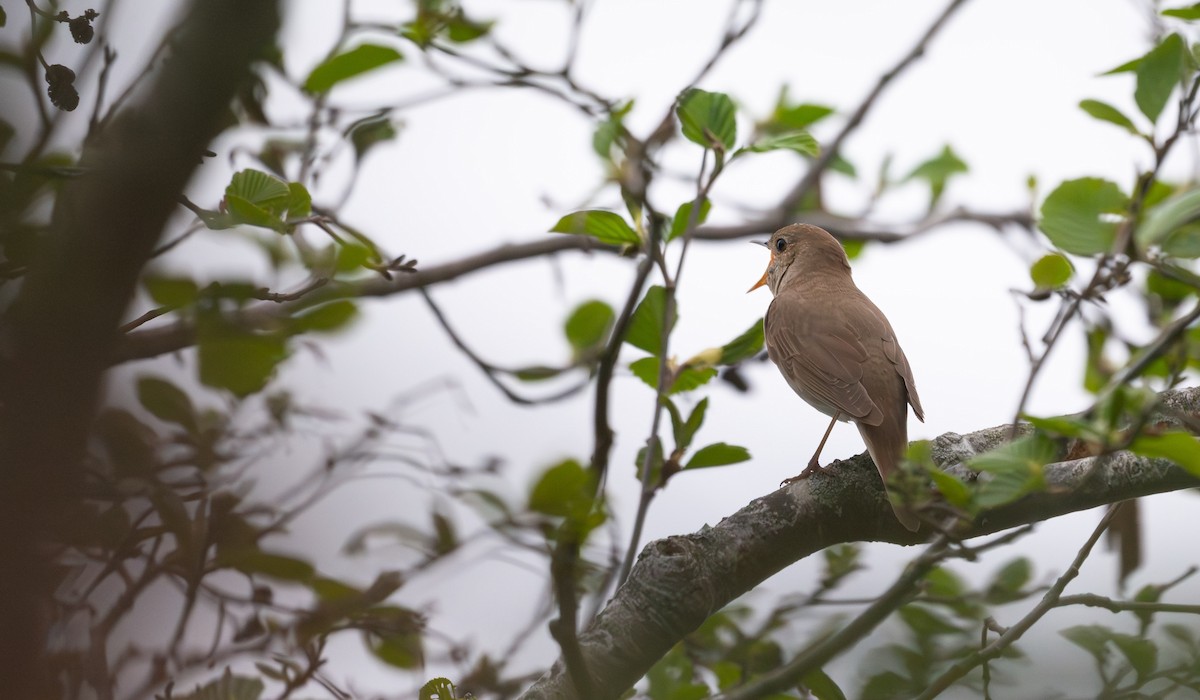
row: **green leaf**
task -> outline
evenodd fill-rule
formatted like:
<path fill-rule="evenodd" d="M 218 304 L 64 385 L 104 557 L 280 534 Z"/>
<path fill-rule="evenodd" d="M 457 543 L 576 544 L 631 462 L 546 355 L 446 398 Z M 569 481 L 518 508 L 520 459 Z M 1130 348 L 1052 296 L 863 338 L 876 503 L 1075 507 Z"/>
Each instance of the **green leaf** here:
<path fill-rule="evenodd" d="M 681 124 L 683 135 L 691 141 L 706 148 L 727 152 L 731 150 L 736 141 L 737 128 L 735 118 L 736 109 L 732 100 L 726 94 L 709 92 L 696 88 L 691 88 L 684 92 L 680 99 L 676 112 Z"/>
<path fill-rule="evenodd" d="M 760 318 L 746 331 L 720 349 L 720 357 L 718 363 L 722 365 L 730 365 L 738 363 L 753 357 L 763 350 L 764 342 L 764 331 L 763 322 Z"/>
<path fill-rule="evenodd" d="M 1135 438 L 1129 447 L 1130 451 L 1142 457 L 1168 459 L 1193 475 L 1200 477 L 1200 440 L 1188 433 L 1177 431 L 1172 431 L 1155 435 L 1151 434 L 1142 434 Z"/>
<path fill-rule="evenodd" d="M 563 216 L 550 230 L 552 232 L 589 235 L 604 243 L 614 245 L 638 245 L 642 242 L 638 234 L 622 217 L 615 213 L 601 210 L 585 210 Z"/>
<path fill-rule="evenodd" d="M 592 144 L 594 152 L 605 161 L 612 161 L 613 157 L 612 150 L 614 146 L 621 147 L 624 135 L 624 118 L 632 109 L 635 103 L 631 100 L 620 105 L 611 112 L 606 119 L 598 124 L 593 135 Z"/>
<path fill-rule="evenodd" d="M 1021 418 L 1027 421 L 1036 428 L 1041 431 L 1049 434 L 1066 437 L 1077 438 L 1094 432 L 1086 421 L 1069 416 L 1049 417 L 1039 417 L 1023 414 Z"/>
<path fill-rule="evenodd" d="M 987 602 L 994 604 L 1001 604 L 1015 601 L 1025 597 L 1021 589 L 1032 579 L 1032 564 L 1026 557 L 1019 557 L 1004 565 L 993 578 L 986 591 Z"/>
<path fill-rule="evenodd" d="M 634 458 L 635 478 L 642 482 L 643 476 L 643 470 L 648 470 L 648 484 L 660 484 L 662 477 L 662 469 L 664 462 L 663 446 L 660 440 L 656 438 L 650 442 L 649 446 L 643 446 L 639 449 Z M 649 454 L 649 463 L 647 464 L 647 450 L 652 450 Z"/>
<path fill-rule="evenodd" d="M 1130 60 L 1116 67 L 1102 73 L 1104 76 L 1130 72 L 1135 72 L 1143 59 L 1141 56 Z"/>
<path fill-rule="evenodd" d="M 1171 34 L 1142 58 L 1136 69 L 1137 82 L 1134 94 L 1135 101 L 1142 112 L 1152 123 L 1157 120 L 1175 87 L 1180 81 L 1184 63 L 1184 42 L 1178 34 Z"/>
<path fill-rule="evenodd" d="M 198 325 L 198 357 L 200 381 L 205 385 L 228 390 L 241 398 L 262 389 L 274 373 L 275 368 L 289 355 L 284 337 L 273 334 L 255 334 L 216 322 L 206 321 Z"/>
<path fill-rule="evenodd" d="M 688 367 L 680 371 L 668 393 L 673 394 L 690 391 L 694 390 L 706 384 L 712 379 L 717 376 L 717 370 L 712 368 L 696 368 Z"/>
<path fill-rule="evenodd" d="M 665 305 L 665 290 L 662 286 L 654 285 L 649 288 L 632 315 L 625 341 L 635 347 L 655 355 L 659 354 L 662 347 L 663 325 L 663 317 Z M 674 320 L 678 321 L 678 310 Z"/>
<path fill-rule="evenodd" d="M 946 184 L 950 178 L 957 174 L 968 172 L 968 166 L 952 149 L 948 144 L 938 155 L 920 164 L 906 177 L 905 181 L 920 179 L 927 181 L 931 189 L 930 210 L 934 208 L 942 195 Z"/>
<path fill-rule="evenodd" d="M 494 23 L 490 21 L 478 21 L 467 17 L 462 8 L 443 0 L 424 1 L 417 5 L 418 11 L 416 19 L 401 26 L 401 35 L 424 48 L 429 46 L 436 38 L 443 37 L 452 43 L 466 43 L 487 35 Z"/>
<path fill-rule="evenodd" d="M 225 192 L 227 197 L 232 196 L 240 198 L 251 204 L 273 212 L 284 210 L 291 194 L 288 183 L 279 178 L 264 172 L 252 169 L 245 169 L 234 174 Z"/>
<path fill-rule="evenodd" d="M 253 547 L 246 547 L 222 551 L 218 557 L 218 565 L 224 568 L 232 568 L 247 574 L 258 574 L 282 580 L 301 582 L 306 582 L 314 576 L 314 568 L 309 562 L 289 556 L 268 553 Z"/>
<path fill-rule="evenodd" d="M 1186 283 L 1168 276 L 1155 269 L 1151 269 L 1146 278 L 1146 293 L 1156 296 L 1170 308 L 1197 293 L 1197 288 Z"/>
<path fill-rule="evenodd" d="M 356 599 L 361 597 L 363 592 L 357 588 L 338 580 L 319 576 L 315 576 L 306 583 L 308 587 L 321 601 L 330 602 Z"/>
<path fill-rule="evenodd" d="M 389 115 L 385 113 L 372 115 L 356 121 L 346 130 L 346 134 L 354 148 L 356 159 L 360 160 L 376 145 L 395 139 L 398 132 Z"/>
<path fill-rule="evenodd" d="M 681 370 L 667 393 L 669 395 L 692 390 L 704 385 L 717 375 L 717 371 L 710 367 L 686 367 Z M 632 362 L 629 366 L 633 374 L 653 389 L 657 389 L 658 384 L 659 360 L 656 356 L 650 356 Z"/>
<path fill-rule="evenodd" d="M 668 242 L 682 236 L 686 231 L 691 215 L 693 207 L 693 201 L 689 201 L 682 204 L 677 210 L 672 221 L 672 225 L 667 237 Z M 706 198 L 702 201 L 694 226 L 699 226 L 705 222 L 711 208 L 711 201 Z"/>
<path fill-rule="evenodd" d="M 1163 244 L 1171 234 L 1186 225 L 1200 219 L 1200 189 L 1191 189 L 1170 197 L 1150 209 L 1146 214 L 1136 233 L 1136 240 L 1140 249 L 1144 250 L 1151 246 Z M 1168 252 L 1165 245 L 1164 252 Z"/>
<path fill-rule="evenodd" d="M 542 381 L 554 378 L 562 374 L 563 369 L 540 365 L 534 365 L 516 369 L 512 374 L 521 381 Z"/>
<path fill-rule="evenodd" d="M 729 465 L 749 460 L 751 456 L 746 448 L 739 446 L 729 445 L 723 442 L 719 442 L 704 447 L 696 451 L 684 466 L 684 469 L 695 469 Z"/>
<path fill-rule="evenodd" d="M 404 57 L 394 48 L 379 45 L 365 44 L 329 58 L 315 67 L 309 75 L 303 86 L 305 91 L 316 94 L 329 91 L 334 85 L 348 79 L 400 60 Z"/>
<path fill-rule="evenodd" d="M 924 606 L 915 604 L 907 604 L 898 609 L 898 613 L 902 621 L 921 639 L 939 635 L 959 634 L 962 630 L 939 614 Z"/>
<path fill-rule="evenodd" d="M 370 634 L 370 651 L 380 660 L 394 667 L 407 670 L 411 670 L 421 667 L 424 661 L 422 640 L 422 636 L 418 630 L 402 630 L 395 632 L 390 632 L 384 636 Z"/>
<path fill-rule="evenodd" d="M 311 207 L 311 201 L 306 190 L 298 183 L 290 184 L 272 175 L 258 170 L 247 169 L 235 173 L 225 191 L 225 206 L 235 222 L 272 229 L 281 232 L 287 230 L 281 218 L 292 207 L 305 212 L 299 216 L 306 216 Z"/>
<path fill-rule="evenodd" d="M 1116 108 L 1104 102 L 1092 99 L 1085 99 L 1079 103 L 1080 108 L 1096 119 L 1108 122 L 1120 127 L 1132 134 L 1139 135 L 1140 133 L 1132 121 Z"/>
<path fill-rule="evenodd" d="M 672 432 L 676 446 L 682 441 L 685 422 L 680 411 L 673 401 L 668 397 L 664 396 L 661 400 L 661 404 L 667 411 L 671 422 Z"/>
<path fill-rule="evenodd" d="M 1034 283 L 1038 289 L 1057 289 L 1065 285 L 1070 279 L 1073 273 L 1073 267 L 1067 258 L 1057 253 L 1050 253 L 1042 257 L 1031 266 L 1030 275 Z"/>
<path fill-rule="evenodd" d="M 1082 178 L 1063 182 L 1042 203 L 1040 227 L 1054 245 L 1067 252 L 1080 255 L 1091 255 L 1109 252 L 1113 245 L 1117 224 L 1108 215 L 1125 213 L 1129 200 L 1113 182 L 1095 178 Z"/>
<path fill-rule="evenodd" d="M 807 689 L 816 700 L 846 700 L 845 694 L 829 675 L 820 669 L 816 669 L 806 674 L 800 681 L 800 685 Z"/>
<path fill-rule="evenodd" d="M 1112 374 L 1112 370 L 1104 355 L 1104 349 L 1108 339 L 1108 335 L 1104 328 L 1098 327 L 1088 331 L 1086 335 L 1087 351 L 1084 380 L 1084 387 L 1088 392 L 1097 393 L 1106 386 Z"/>
<path fill-rule="evenodd" d="M 574 310 L 565 323 L 564 332 L 577 357 L 586 351 L 600 345 L 607 337 L 615 321 L 614 311 L 607 303 L 597 300 L 591 300 L 581 304 Z"/>
<path fill-rule="evenodd" d="M 194 280 L 189 278 L 147 277 L 143 279 L 143 284 L 147 292 L 153 301 L 161 306 L 180 307 L 187 306 L 195 302 L 199 294 L 198 286 Z"/>
<path fill-rule="evenodd" d="M 766 126 L 769 131 L 785 131 L 803 129 L 833 114 L 835 110 L 828 106 L 810 103 L 803 103 L 792 105 L 786 105 L 786 91 L 781 91 L 780 99 L 776 106 L 770 122 Z"/>
<path fill-rule="evenodd" d="M 240 676 L 233 676 L 229 668 L 226 668 L 224 675 L 219 679 L 203 685 L 197 684 L 193 692 L 185 694 L 174 694 L 170 696 L 175 700 L 258 700 L 264 689 L 264 684 L 260 679 Z"/>
<path fill-rule="evenodd" d="M 139 402 L 153 415 L 161 420 L 179 425 L 193 432 L 197 426 L 195 409 L 188 395 L 173 384 L 158 377 L 144 376 L 137 381 L 137 390 Z"/>
<path fill-rule="evenodd" d="M 362 245 L 351 243 L 337 246 L 335 268 L 339 272 L 351 272 L 364 266 L 372 257 L 371 249 Z"/>
<path fill-rule="evenodd" d="M 923 591 L 930 596 L 937 598 L 955 598 L 963 596 L 967 591 L 967 587 L 964 581 L 953 571 L 947 568 L 939 566 L 932 569 L 925 575 L 924 580 Z"/>
<path fill-rule="evenodd" d="M 820 152 L 820 147 L 815 138 L 805 131 L 794 131 L 775 135 L 769 135 L 738 151 L 736 155 L 747 152 L 759 153 L 777 150 L 790 150 L 807 156 L 814 157 L 818 156 Z"/>
<path fill-rule="evenodd" d="M 293 333 L 313 332 L 318 333 L 332 333 L 342 330 L 357 317 L 358 311 L 356 304 L 350 300 L 338 300 L 324 304 L 299 315 L 292 320 L 291 329 Z"/>
<path fill-rule="evenodd" d="M 872 675 L 864 685 L 859 695 L 860 700 L 898 700 L 905 697 L 914 697 L 926 687 L 923 685 L 917 686 L 909 679 L 894 671 L 888 670 Z"/>
<path fill-rule="evenodd" d="M 1089 653 L 1099 662 L 1103 662 L 1106 655 L 1105 647 L 1115 634 L 1111 629 L 1101 625 L 1078 625 L 1060 631 L 1060 635 Z"/>
<path fill-rule="evenodd" d="M 281 233 L 285 231 L 286 227 L 280 217 L 259 206 L 253 204 L 241 197 L 234 195 L 226 195 L 225 200 L 226 207 L 236 224 L 237 223 L 271 229 Z"/>
<path fill-rule="evenodd" d="M 1161 247 L 1163 253 L 1174 258 L 1192 259 L 1200 258 L 1200 224 L 1193 222 L 1185 225 L 1168 235 Z"/>
<path fill-rule="evenodd" d="M 1200 655 L 1200 642 L 1197 641 L 1196 633 L 1190 625 L 1186 625 L 1174 623 L 1167 623 L 1162 625 L 1162 630 L 1193 657 Z"/>
<path fill-rule="evenodd" d="M 703 423 L 707 410 L 709 399 L 706 397 L 700 400 L 690 413 L 688 418 L 683 424 L 679 434 L 676 437 L 676 449 L 686 451 L 690 446 L 695 435 Z"/>
<path fill-rule="evenodd" d="M 575 460 L 566 460 L 545 471 L 531 490 L 529 500 L 529 509 L 546 515 L 577 518 L 585 516 L 592 504 L 594 491 L 594 477 L 585 467 Z"/>
<path fill-rule="evenodd" d="M 1185 20 L 1195 20 L 1200 19 L 1200 2 L 1190 6 L 1163 10 L 1161 13 L 1163 16 L 1172 17 Z"/>
<path fill-rule="evenodd" d="M 488 34 L 494 25 L 494 21 L 478 21 L 467 18 L 460 8 L 458 11 L 451 13 L 446 26 L 446 36 L 449 41 L 461 44 L 476 40 Z"/>
<path fill-rule="evenodd" d="M 1113 634 L 1112 641 L 1136 672 L 1138 683 L 1145 683 L 1157 668 L 1157 647 L 1151 640 L 1126 634 Z"/>
<path fill-rule="evenodd" d="M 155 508 L 161 522 L 176 537 L 178 548 L 183 551 L 190 549 L 193 529 L 192 518 L 181 496 L 174 488 L 167 486 L 162 486 L 153 490 L 149 497 Z"/>
<path fill-rule="evenodd" d="M 1055 442 L 1046 436 L 1034 434 L 1003 445 L 969 460 L 968 464 L 971 468 L 990 473 L 992 477 L 981 483 L 976 499 L 977 505 L 982 508 L 991 508 L 1008 503 L 1030 492 L 1044 488 L 1045 484 L 1042 467 L 1056 458 L 1057 450 Z"/>
<path fill-rule="evenodd" d="M 286 203 L 286 214 L 288 218 L 296 219 L 311 216 L 312 206 L 311 196 L 306 187 L 300 183 L 296 182 L 287 183 L 288 195 Z"/>
<path fill-rule="evenodd" d="M 828 167 L 831 171 L 839 173 L 851 178 L 857 178 L 857 171 L 853 163 L 844 158 L 839 152 L 833 158 Z"/>
<path fill-rule="evenodd" d="M 419 700 L 457 700 L 457 696 L 454 684 L 447 679 L 441 677 L 432 679 L 422 686 L 419 692 Z"/>
<path fill-rule="evenodd" d="M 862 551 L 860 546 L 854 543 L 845 543 L 828 547 L 822 551 L 824 562 L 821 585 L 827 587 L 832 587 L 847 576 L 864 568 L 861 562 Z"/>
<path fill-rule="evenodd" d="M 972 498 L 969 488 L 959 478 L 940 469 L 934 467 L 928 469 L 929 475 L 935 486 L 948 503 L 961 508 L 967 507 L 970 503 Z"/>

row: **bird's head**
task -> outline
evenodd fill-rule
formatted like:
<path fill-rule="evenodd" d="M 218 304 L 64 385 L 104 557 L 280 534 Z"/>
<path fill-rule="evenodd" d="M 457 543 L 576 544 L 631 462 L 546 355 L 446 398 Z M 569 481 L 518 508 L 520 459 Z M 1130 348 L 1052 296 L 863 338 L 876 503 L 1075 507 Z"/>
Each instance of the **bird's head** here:
<path fill-rule="evenodd" d="M 771 255 L 767 268 L 762 277 L 747 292 L 765 285 L 776 295 L 786 280 L 802 279 L 815 275 L 833 275 L 849 277 L 850 267 L 844 249 L 834 237 L 822 228 L 808 224 L 793 224 L 776 231 L 768 241 L 753 241 L 768 248 Z"/>

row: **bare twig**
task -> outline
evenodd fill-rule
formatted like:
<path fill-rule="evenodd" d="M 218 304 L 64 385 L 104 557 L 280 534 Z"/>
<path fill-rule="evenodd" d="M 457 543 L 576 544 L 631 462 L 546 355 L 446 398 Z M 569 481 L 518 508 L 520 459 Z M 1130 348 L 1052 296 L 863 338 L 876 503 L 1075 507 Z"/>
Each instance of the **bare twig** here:
<path fill-rule="evenodd" d="M 1063 596 L 1055 603 L 1054 607 L 1061 607 L 1077 605 L 1102 608 L 1114 613 L 1126 611 L 1131 612 L 1152 612 L 1200 614 L 1200 605 L 1163 603 L 1157 602 L 1129 601 L 1116 600 L 1095 594 L 1080 594 L 1071 596 Z"/>
<path fill-rule="evenodd" d="M 89 121 L 88 138 L 92 138 L 96 133 L 99 125 L 102 107 L 110 73 L 117 56 L 116 51 L 106 44 L 103 48 L 103 65 L 98 80 L 95 104 Z"/>
<path fill-rule="evenodd" d="M 635 277 L 621 312 L 616 320 L 607 346 L 599 361 L 596 376 L 596 391 L 593 413 L 593 447 L 590 466 L 597 474 L 597 495 L 602 494 L 606 479 L 608 463 L 613 440 L 613 431 L 608 420 L 610 388 L 614 370 L 632 315 L 641 296 L 652 267 L 652 259 L 647 256 L 639 263 Z"/>
<path fill-rule="evenodd" d="M 483 372 L 485 377 L 511 401 L 520 405 L 535 405 L 554 402 L 573 396 L 588 386 L 590 382 L 586 380 L 553 394 L 541 398 L 533 399 L 518 394 L 507 387 L 496 375 L 505 371 L 487 362 L 478 356 L 453 329 L 442 311 L 433 300 L 427 290 L 421 287 L 420 291 L 430 309 L 453 343 Z"/>
<path fill-rule="evenodd" d="M 118 328 L 118 332 L 122 334 L 127 333 L 137 328 L 147 322 L 168 313 L 178 307 L 166 305 L 149 310 L 133 320 L 124 324 Z"/>
<path fill-rule="evenodd" d="M 820 156 L 814 160 L 801 180 L 782 200 L 778 208 L 786 218 L 797 206 L 816 185 L 820 177 L 834 160 L 846 140 L 861 124 L 880 96 L 890 83 L 923 55 L 930 43 L 952 15 L 964 4 L 965 0 L 952 0 L 938 16 L 918 41 L 898 63 L 880 77 L 872 89 L 851 115 L 833 140 L 823 146 Z"/>

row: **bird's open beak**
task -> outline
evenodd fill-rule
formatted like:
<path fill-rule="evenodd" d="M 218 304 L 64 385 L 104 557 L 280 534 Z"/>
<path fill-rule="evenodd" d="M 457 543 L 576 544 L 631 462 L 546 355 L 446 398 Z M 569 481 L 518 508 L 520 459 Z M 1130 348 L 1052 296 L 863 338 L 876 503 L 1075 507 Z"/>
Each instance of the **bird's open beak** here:
<path fill-rule="evenodd" d="M 768 267 L 762 276 L 752 287 L 747 290 L 747 293 L 751 292 L 767 284 L 768 278 L 768 270 L 769 272 L 771 261 L 773 263 L 774 253 L 772 252 Z M 769 248 L 769 244 L 764 241 L 749 241 L 751 242 Z"/>

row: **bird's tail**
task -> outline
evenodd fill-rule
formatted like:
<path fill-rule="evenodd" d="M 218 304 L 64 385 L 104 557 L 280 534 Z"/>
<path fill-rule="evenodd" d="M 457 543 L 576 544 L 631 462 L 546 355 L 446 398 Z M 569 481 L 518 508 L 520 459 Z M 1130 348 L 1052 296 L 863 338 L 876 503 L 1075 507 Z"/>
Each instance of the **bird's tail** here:
<path fill-rule="evenodd" d="M 857 427 L 878 470 L 886 489 L 890 475 L 898 469 L 908 447 L 906 421 L 907 417 L 906 412 L 900 416 L 900 421 L 889 420 L 886 416 L 880 425 L 874 426 L 858 423 Z M 906 529 L 916 532 L 919 527 L 919 520 L 912 510 L 902 504 L 897 503 L 889 497 L 895 516 Z"/>

